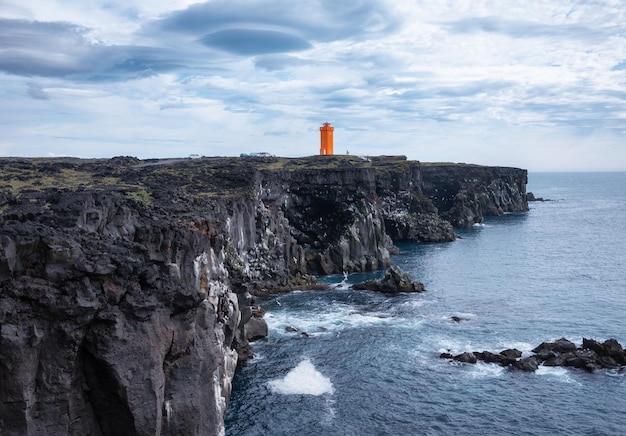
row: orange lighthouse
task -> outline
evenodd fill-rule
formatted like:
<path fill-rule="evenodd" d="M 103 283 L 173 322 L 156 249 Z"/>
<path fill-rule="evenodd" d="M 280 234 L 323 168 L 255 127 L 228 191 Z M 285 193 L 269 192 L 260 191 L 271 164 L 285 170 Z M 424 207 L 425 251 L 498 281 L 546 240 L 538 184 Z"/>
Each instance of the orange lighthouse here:
<path fill-rule="evenodd" d="M 331 126 L 329 122 L 324 122 L 322 127 L 320 127 L 320 155 L 333 155 L 334 153 L 333 146 L 334 148 L 333 139 L 333 135 L 334 127 Z"/>

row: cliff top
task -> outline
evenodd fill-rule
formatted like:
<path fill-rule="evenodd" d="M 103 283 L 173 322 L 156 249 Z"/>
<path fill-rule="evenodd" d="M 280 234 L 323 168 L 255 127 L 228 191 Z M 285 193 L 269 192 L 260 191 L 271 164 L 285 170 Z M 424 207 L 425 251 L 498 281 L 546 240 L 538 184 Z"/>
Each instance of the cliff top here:
<path fill-rule="evenodd" d="M 85 159 L 66 157 L 44 158 L 26 158 L 10 157 L 0 158 L 0 193 L 17 195 L 51 189 L 66 190 L 110 190 L 124 193 L 128 196 L 145 203 L 151 203 L 154 193 L 166 191 L 170 194 L 189 195 L 196 197 L 227 197 L 251 194 L 254 187 L 255 172 L 260 171 L 285 171 L 378 168 L 419 165 L 423 167 L 446 166 L 480 167 L 479 165 L 447 163 L 428 163 L 406 160 L 406 156 L 387 156 L 363 157 L 352 155 L 336 155 L 332 156 L 313 156 L 298 158 L 270 157 L 214 157 L 140 160 L 133 157 L 117 157 L 110 159 Z"/>

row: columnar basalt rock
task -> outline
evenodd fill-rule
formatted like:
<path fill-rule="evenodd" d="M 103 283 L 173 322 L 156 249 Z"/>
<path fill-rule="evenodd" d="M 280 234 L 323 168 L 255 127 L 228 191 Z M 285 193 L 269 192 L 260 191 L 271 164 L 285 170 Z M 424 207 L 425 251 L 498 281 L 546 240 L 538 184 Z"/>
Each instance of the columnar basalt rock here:
<path fill-rule="evenodd" d="M 411 161 L 401 162 L 390 160 L 376 160 L 374 166 L 376 173 L 376 190 L 380 206 L 384 219 L 386 232 L 394 242 L 436 242 L 453 241 L 455 237 L 452 225 L 447 221 L 441 218 L 432 200 L 425 195 L 422 188 L 422 172 L 420 163 Z"/>
<path fill-rule="evenodd" d="M 528 210 L 526 195 L 527 174 L 526 170 L 504 167 L 488 167 L 462 164 L 434 165 L 425 164 L 421 166 L 423 192 L 433 203 L 438 210 L 441 217 L 448 221 L 456 228 L 470 227 L 474 224 L 482 223 L 485 216 L 497 216 L 507 212 L 516 212 Z"/>
<path fill-rule="evenodd" d="M 389 265 L 390 259 L 386 241 L 382 214 L 375 200 L 375 172 L 368 168 L 338 168 L 323 171 L 315 170 L 304 170 L 281 174 L 289 183 L 289 192 L 284 197 L 284 213 L 291 226 L 292 233 L 299 246 L 303 247 L 306 254 L 305 263 L 308 274 L 329 274 L 347 272 L 372 271 Z"/>
<path fill-rule="evenodd" d="M 515 202 L 525 188 L 525 171 L 472 167 L 465 174 L 461 168 L 430 170 L 420 163 L 394 159 L 371 162 L 352 157 L 322 156 L 302 159 L 223 158 L 147 160 L 126 157 L 107 160 L 0 158 L 0 426 L 3 434 L 94 435 L 132 434 L 145 435 L 222 435 L 223 420 L 237 363 L 252 356 L 249 341 L 267 334 L 261 311 L 254 304 L 254 294 L 319 287 L 313 275 L 376 270 L 389 265 L 392 241 L 437 241 L 453 239 L 452 226 L 437 214 L 441 211 L 456 224 L 464 224 L 490 213 L 525 209 L 526 204 Z M 465 206 L 453 209 L 440 199 L 440 192 L 459 197 L 469 194 L 483 198 L 467 217 Z"/>

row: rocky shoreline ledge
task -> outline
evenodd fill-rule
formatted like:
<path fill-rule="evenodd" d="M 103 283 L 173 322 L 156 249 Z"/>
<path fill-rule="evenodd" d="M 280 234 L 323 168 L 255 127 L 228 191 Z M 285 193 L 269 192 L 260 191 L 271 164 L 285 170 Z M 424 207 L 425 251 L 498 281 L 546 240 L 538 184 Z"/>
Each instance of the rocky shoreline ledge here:
<path fill-rule="evenodd" d="M 480 361 L 529 372 L 535 372 L 541 365 L 551 367 L 557 366 L 578 368 L 590 372 L 600 369 L 616 369 L 624 371 L 626 363 L 626 352 L 618 341 L 614 339 L 609 339 L 601 343 L 593 339 L 583 338 L 581 347 L 577 347 L 574 343 L 564 338 L 551 342 L 544 342 L 532 350 L 533 355 L 523 356 L 522 352 L 516 349 L 507 349 L 496 354 L 488 351 L 476 352 L 465 352 L 454 356 L 448 352 L 442 353 L 440 357 L 460 362 L 473 364 Z"/>
<path fill-rule="evenodd" d="M 441 242 L 455 240 L 454 229 L 482 222 L 484 216 L 527 210 L 526 170 L 450 163 L 425 163 L 382 157 L 366 162 L 351 156 L 317 156 L 306 158 L 221 158 L 142 160 L 130 157 L 96 160 L 65 158 L 0 158 L 0 426 L 4 434 L 93 435 L 133 434 L 144 435 L 223 435 L 223 421 L 237 364 L 252 356 L 250 341 L 264 335 L 262 309 L 254 305 L 254 295 L 320 287 L 314 276 L 379 270 L 389 266 L 394 243 L 408 241 Z"/>

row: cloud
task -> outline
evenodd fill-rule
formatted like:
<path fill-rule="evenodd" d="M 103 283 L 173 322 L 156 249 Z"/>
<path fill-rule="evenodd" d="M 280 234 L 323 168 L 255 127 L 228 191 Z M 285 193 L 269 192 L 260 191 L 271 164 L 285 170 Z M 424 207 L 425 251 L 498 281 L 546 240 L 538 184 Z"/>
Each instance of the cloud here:
<path fill-rule="evenodd" d="M 146 26 L 147 33 L 151 33 L 163 31 L 196 35 L 203 35 L 229 29 L 272 30 L 298 36 L 308 41 L 327 42 L 349 38 L 359 40 L 375 35 L 388 33 L 398 26 L 399 22 L 385 2 L 380 0 L 362 0 L 355 2 L 337 2 L 333 0 L 310 0 L 303 4 L 296 4 L 291 0 L 275 0 L 271 1 L 255 0 L 251 1 L 235 0 L 215 0 L 210 2 L 194 4 L 182 11 L 173 12 L 164 18 Z"/>
<path fill-rule="evenodd" d="M 471 17 L 458 20 L 440 23 L 452 33 L 467 34 L 482 32 L 500 34 L 508 36 L 512 38 L 541 38 L 545 37 L 568 38 L 583 39 L 597 41 L 608 38 L 615 30 L 619 30 L 619 26 L 601 27 L 591 27 L 580 24 L 546 24 L 529 21 L 517 20 L 511 20 L 499 17 L 490 16 L 488 17 Z"/>
<path fill-rule="evenodd" d="M 90 47 L 84 36 L 86 29 L 80 26 L 66 23 L 51 23 L 35 22 L 17 19 L 0 19 L 0 45 L 1 49 L 0 64 L 0 70 L 19 75 L 62 76 L 85 71 L 86 65 L 83 61 L 88 57 L 98 58 L 93 51 L 94 47 Z"/>
<path fill-rule="evenodd" d="M 256 67 L 272 72 L 273 71 L 277 71 L 292 67 L 304 66 L 317 64 L 317 62 L 296 57 L 284 54 L 274 54 L 255 57 L 254 62 Z"/>
<path fill-rule="evenodd" d="M 316 153 L 319 123 L 329 119 L 335 127 L 337 149 L 369 154 L 396 153 L 423 160 L 442 160 L 547 167 L 544 157 L 566 152 L 569 143 L 587 152 L 589 159 L 580 159 L 579 168 L 601 160 L 592 149 L 592 138 L 614 154 L 604 159 L 607 168 L 626 161 L 623 140 L 626 130 L 626 11 L 618 1 L 537 1 L 512 6 L 496 1 L 356 0 L 351 2 L 274 0 L 176 0 L 166 1 L 0 0 L 0 127 L 0 153 L 30 155 L 60 154 L 94 155 L 135 154 L 142 157 L 200 154 L 237 155 L 244 151 L 269 149 L 286 157 Z"/>
<path fill-rule="evenodd" d="M 48 100 L 51 98 L 50 97 L 44 90 L 40 85 L 34 83 L 30 83 L 26 86 L 28 86 L 27 93 L 31 98 L 38 100 Z"/>
<path fill-rule="evenodd" d="M 89 37 L 91 29 L 65 22 L 41 22 L 18 19 L 0 19 L 0 71 L 22 76 L 58 77 L 92 81 L 107 81 L 130 80 L 193 66 L 198 63 L 178 50 L 160 47 L 156 48 L 139 46 L 107 45 L 92 41 Z"/>
<path fill-rule="evenodd" d="M 280 53 L 307 50 L 312 47 L 308 42 L 296 35 L 272 30 L 236 29 L 228 29 L 214 32 L 199 39 L 205 45 L 240 55 L 254 55 L 274 53 Z"/>
<path fill-rule="evenodd" d="M 41 22 L 16 19 L 0 19 L 0 45 L 1 49 L 0 64 L 0 70 L 12 74 L 24 76 L 59 77 L 78 76 L 90 76 L 104 72 L 128 61 L 130 48 L 115 46 L 108 46 L 90 41 L 87 36 L 89 29 L 74 24 L 58 22 Z"/>

